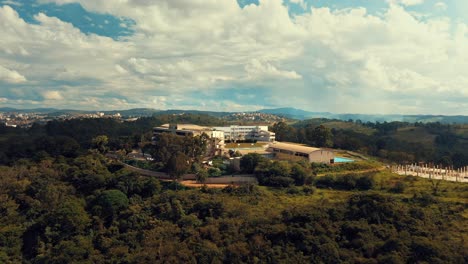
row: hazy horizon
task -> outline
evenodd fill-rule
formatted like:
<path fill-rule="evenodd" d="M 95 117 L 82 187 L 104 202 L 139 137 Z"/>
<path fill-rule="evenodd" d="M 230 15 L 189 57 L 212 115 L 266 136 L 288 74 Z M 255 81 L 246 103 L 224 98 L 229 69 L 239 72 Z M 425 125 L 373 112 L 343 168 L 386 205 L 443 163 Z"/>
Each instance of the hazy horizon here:
<path fill-rule="evenodd" d="M 22 109 L 41 108 L 71 109 L 92 111 L 143 108 L 237 112 L 286 107 L 292 107 L 313 112 L 364 114 L 428 115 L 468 115 L 468 17 L 468 0 L 366 0 L 348 1 L 332 0 L 165 0 L 157 1 L 135 0 L 0 0 L 0 106 Z"/>

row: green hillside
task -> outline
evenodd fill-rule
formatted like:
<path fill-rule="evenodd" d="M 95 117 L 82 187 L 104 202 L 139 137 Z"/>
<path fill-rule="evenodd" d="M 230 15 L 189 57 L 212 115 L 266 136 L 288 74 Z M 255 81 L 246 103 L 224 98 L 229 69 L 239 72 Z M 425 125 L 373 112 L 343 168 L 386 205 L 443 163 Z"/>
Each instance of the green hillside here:
<path fill-rule="evenodd" d="M 403 127 L 396 130 L 392 135 L 392 137 L 398 140 L 408 142 L 413 142 L 425 144 L 429 145 L 433 145 L 435 140 L 436 136 L 435 134 L 431 134 L 426 128 L 422 127 L 419 127 L 410 126 L 406 127 Z"/>
<path fill-rule="evenodd" d="M 179 122 L 209 125 L 222 123 L 222 119 L 202 114 L 169 115 L 142 118 L 134 122 L 121 122 L 110 119 L 92 119 L 57 121 L 27 129 L 0 127 L 0 197 L 0 263 L 291 263 L 466 263 L 468 254 L 468 184 L 401 176 L 390 173 L 384 163 L 378 161 L 409 162 L 417 160 L 438 160 L 458 166 L 466 166 L 466 146 L 460 135 L 464 128 L 437 124 L 379 123 L 340 122 L 335 120 L 311 120 L 300 126 L 278 123 L 272 126 L 277 135 L 292 140 L 302 140 L 342 149 L 344 154 L 353 149 L 363 160 L 339 165 L 268 159 L 257 154 L 248 154 L 241 157 L 239 168 L 225 165 L 221 156 L 213 164 L 219 167 L 206 167 L 202 161 L 206 141 L 199 137 L 188 138 L 165 134 L 155 144 L 151 144 L 151 128 L 163 123 Z M 200 182 L 210 176 L 216 177 L 221 168 L 226 173 L 251 174 L 260 185 L 227 186 L 223 189 L 189 189 L 175 181 L 185 173 L 193 173 Z M 123 159 L 126 153 L 141 147 L 154 158 L 147 167 L 168 173 L 174 181 L 162 181 L 130 171 L 114 159 Z"/>

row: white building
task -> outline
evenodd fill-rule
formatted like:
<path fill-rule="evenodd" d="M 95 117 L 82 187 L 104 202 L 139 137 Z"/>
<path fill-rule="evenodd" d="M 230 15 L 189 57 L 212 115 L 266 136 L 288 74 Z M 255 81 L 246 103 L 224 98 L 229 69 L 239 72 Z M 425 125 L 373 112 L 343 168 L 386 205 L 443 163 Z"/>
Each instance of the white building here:
<path fill-rule="evenodd" d="M 153 128 L 153 142 L 157 142 L 159 134 L 168 133 L 174 134 L 180 136 L 200 136 L 205 133 L 210 139 L 208 146 L 208 153 L 213 155 L 217 153 L 221 153 L 221 150 L 224 146 L 224 132 L 215 130 L 213 128 L 200 126 L 191 124 L 165 124 L 161 126 Z"/>
<path fill-rule="evenodd" d="M 228 127 L 213 127 L 215 130 L 224 132 L 224 139 L 232 141 L 241 140 L 251 140 L 271 142 L 275 141 L 275 133 L 268 131 L 268 126 L 237 126 L 233 125 Z"/>

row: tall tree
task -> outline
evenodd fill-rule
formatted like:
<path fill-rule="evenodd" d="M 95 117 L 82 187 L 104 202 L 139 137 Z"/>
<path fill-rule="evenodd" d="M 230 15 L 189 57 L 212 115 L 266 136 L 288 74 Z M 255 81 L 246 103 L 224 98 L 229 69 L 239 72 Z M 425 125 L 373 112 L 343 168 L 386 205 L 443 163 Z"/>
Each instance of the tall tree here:
<path fill-rule="evenodd" d="M 101 153 L 106 153 L 108 149 L 107 145 L 109 141 L 108 137 L 105 135 L 99 135 L 92 139 L 92 143 L 94 148 L 96 149 Z"/>
<path fill-rule="evenodd" d="M 310 141 L 311 140 L 315 146 L 320 147 L 332 147 L 333 145 L 333 136 L 330 129 L 322 125 L 320 125 L 316 127 L 312 130 Z"/>
<path fill-rule="evenodd" d="M 171 156 L 167 164 L 166 169 L 168 173 L 172 178 L 174 181 L 178 180 L 181 176 L 187 172 L 190 167 L 189 164 L 189 159 L 184 153 L 180 152 L 177 152 Z"/>

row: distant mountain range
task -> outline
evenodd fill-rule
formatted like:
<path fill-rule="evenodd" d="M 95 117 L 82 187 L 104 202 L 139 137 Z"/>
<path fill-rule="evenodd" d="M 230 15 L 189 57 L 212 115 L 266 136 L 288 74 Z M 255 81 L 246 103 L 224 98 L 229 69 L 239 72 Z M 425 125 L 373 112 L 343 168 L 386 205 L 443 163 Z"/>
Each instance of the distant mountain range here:
<path fill-rule="evenodd" d="M 326 112 L 311 112 L 294 108 L 278 108 L 274 109 L 263 109 L 258 112 L 273 114 L 283 116 L 287 118 L 302 120 L 316 118 L 322 118 L 344 120 L 360 120 L 363 122 L 385 122 L 397 121 L 413 123 L 418 122 L 426 123 L 433 122 L 437 122 L 450 124 L 455 123 L 461 123 L 468 124 L 468 116 L 459 115 L 455 116 L 437 115 L 401 115 L 395 114 L 383 115 L 361 114 L 337 114 Z"/>
<path fill-rule="evenodd" d="M 151 116 L 162 111 L 154 109 L 146 108 L 139 108 L 124 110 L 97 111 L 80 110 L 68 109 L 42 108 L 28 109 L 19 109 L 4 107 L 6 108 L 0 108 L 0 112 L 5 112 L 28 113 L 37 113 L 46 114 L 50 116 L 57 116 L 67 114 L 89 114 L 94 113 L 101 112 L 108 115 L 119 113 L 123 116 L 129 117 L 136 116 Z"/>
<path fill-rule="evenodd" d="M 396 114 L 384 115 L 360 114 L 338 114 L 327 112 L 312 112 L 294 108 L 275 108 L 273 109 L 263 109 L 255 112 L 276 115 L 291 119 L 303 120 L 317 118 L 322 118 L 344 120 L 360 120 L 363 122 L 388 122 L 395 121 L 408 122 L 412 123 L 417 122 L 427 123 L 432 122 L 437 122 L 449 124 L 455 123 L 462 124 L 468 124 L 468 116 L 459 115 L 455 116 L 437 115 L 400 115 Z M 131 117 L 148 116 L 164 114 L 183 114 L 181 113 L 205 114 L 218 117 L 221 117 L 235 113 L 233 112 L 221 112 L 211 111 L 189 110 L 160 110 L 148 108 L 136 108 L 134 109 L 122 110 L 100 111 L 108 115 L 119 113 L 124 117 Z M 42 113 L 51 116 L 57 116 L 65 114 L 80 114 L 95 113 L 98 111 L 91 111 L 67 109 L 42 108 L 30 109 L 19 109 L 4 107 L 6 108 L 0 108 L 0 112 L 35 113 Z"/>

